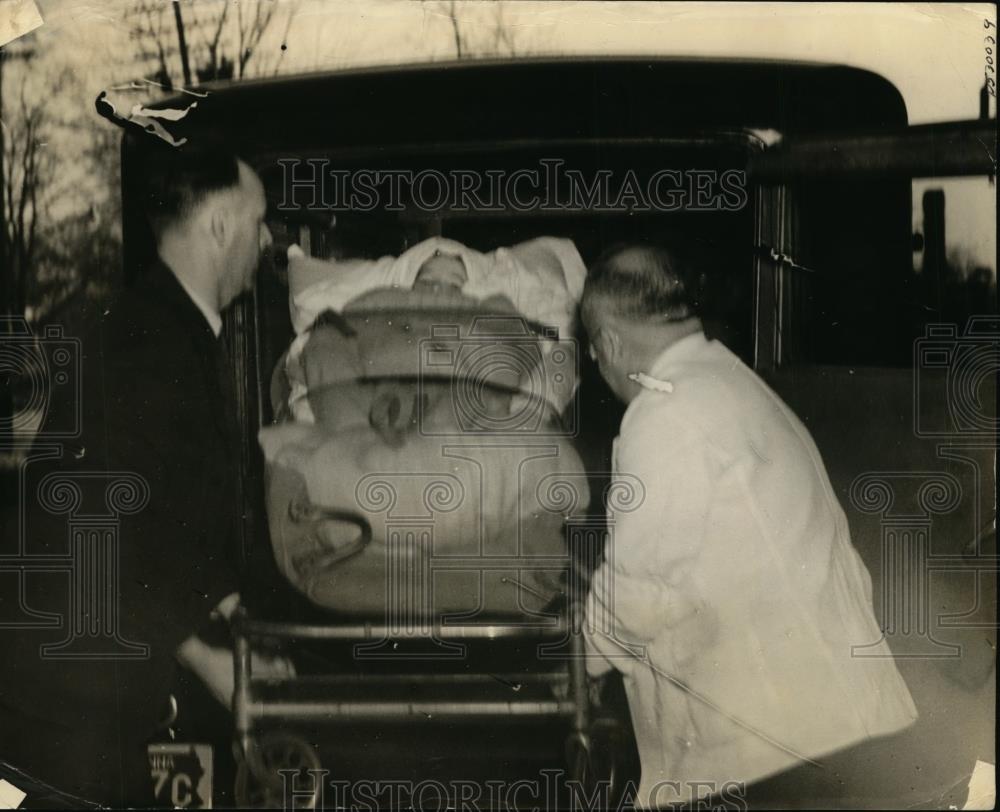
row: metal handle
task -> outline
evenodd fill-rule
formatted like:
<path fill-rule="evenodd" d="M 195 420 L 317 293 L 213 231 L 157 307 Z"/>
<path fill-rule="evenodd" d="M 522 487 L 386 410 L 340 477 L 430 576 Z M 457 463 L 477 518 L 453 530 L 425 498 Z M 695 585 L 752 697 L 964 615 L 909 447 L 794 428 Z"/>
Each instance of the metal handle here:
<path fill-rule="evenodd" d="M 293 499 L 289 505 L 289 516 L 295 524 L 308 523 L 315 525 L 325 521 L 338 521 L 356 525 L 360 531 L 359 537 L 353 542 L 337 549 L 316 551 L 304 555 L 296 559 L 296 567 L 325 568 L 354 556 L 361 552 L 371 543 L 373 535 L 371 526 L 367 518 L 357 512 L 337 509 L 319 508 L 306 498 Z"/>

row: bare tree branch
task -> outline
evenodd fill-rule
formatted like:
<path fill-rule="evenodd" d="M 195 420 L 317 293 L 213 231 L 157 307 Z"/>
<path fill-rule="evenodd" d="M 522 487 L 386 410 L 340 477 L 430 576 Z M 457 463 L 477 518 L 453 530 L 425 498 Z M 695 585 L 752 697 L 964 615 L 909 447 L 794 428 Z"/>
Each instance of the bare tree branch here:
<path fill-rule="evenodd" d="M 244 26 L 242 7 L 237 3 L 237 15 L 239 34 L 238 64 L 239 68 L 238 75 L 241 79 L 245 76 L 246 66 L 271 22 L 274 16 L 276 5 L 272 0 L 266 4 L 262 0 L 258 0 L 252 16 Z"/>
<path fill-rule="evenodd" d="M 458 19 L 456 0 L 450 0 L 447 14 L 450 20 L 452 26 L 456 51 L 456 56 L 459 60 L 463 58 L 463 39 Z"/>
<path fill-rule="evenodd" d="M 151 0 L 138 0 L 133 17 L 137 22 L 133 24 L 132 34 L 143 43 L 151 40 L 155 48 L 158 65 L 158 70 L 155 74 L 159 80 L 172 87 L 172 80 L 168 62 L 168 52 L 174 47 L 167 44 L 167 35 L 164 30 L 164 10 L 170 6 Z"/>
<path fill-rule="evenodd" d="M 260 71 L 262 75 L 277 75 L 286 52 L 288 36 L 293 22 L 300 8 L 300 3 L 296 0 L 285 3 L 286 16 L 285 25 L 281 38 L 281 44 L 279 52 L 274 62 L 274 67 L 269 70 L 263 62 L 260 66 Z"/>
<path fill-rule="evenodd" d="M 185 4 L 186 22 L 184 27 L 192 72 L 200 83 L 219 79 L 244 78 L 250 71 L 260 42 L 280 16 L 279 10 L 285 14 L 285 36 L 297 9 L 296 3 L 279 3 L 274 0 L 203 0 L 199 2 Z M 171 4 L 154 0 L 131 0 L 134 4 L 129 15 L 133 21 L 133 34 L 140 45 L 138 51 L 158 65 L 160 77 L 170 78 L 169 65 L 178 53 L 176 37 L 170 26 L 166 24 L 163 12 Z"/>
<path fill-rule="evenodd" d="M 43 218 L 56 181 L 56 156 L 46 145 L 52 135 L 56 120 L 48 111 L 49 93 L 38 93 L 38 81 L 32 81 L 31 69 L 26 67 L 20 74 L 15 105 L 7 111 L 4 123 L 3 197 L 6 213 L 4 235 L 7 248 L 7 267 L 3 269 L 5 274 L 5 287 L 12 295 L 7 305 L 17 312 L 25 312 L 29 279 L 33 279 L 40 245 L 40 236 Z M 61 74 L 47 85 L 46 91 L 58 89 L 65 81 Z"/>
<path fill-rule="evenodd" d="M 505 18 L 505 5 L 498 0 L 493 4 L 494 14 L 494 45 L 495 53 L 499 55 L 515 56 L 517 52 L 515 44 L 514 30 Z"/>
<path fill-rule="evenodd" d="M 229 3 L 227 2 L 222 5 L 222 11 L 218 15 L 215 25 L 215 29 L 207 43 L 208 57 L 208 64 L 214 75 L 218 74 L 220 66 L 219 53 L 220 45 L 228 16 Z M 196 7 L 193 3 L 192 10 Z"/>
<path fill-rule="evenodd" d="M 467 7 L 475 12 L 483 12 L 489 15 L 487 23 L 480 14 L 472 18 L 467 13 L 463 20 L 456 0 L 448 0 L 448 3 L 439 3 L 436 7 L 438 13 L 445 17 L 451 28 L 456 58 L 461 59 L 491 56 L 516 56 L 519 50 L 516 40 L 516 31 L 505 17 L 505 6 L 502 0 L 496 0 Z"/>

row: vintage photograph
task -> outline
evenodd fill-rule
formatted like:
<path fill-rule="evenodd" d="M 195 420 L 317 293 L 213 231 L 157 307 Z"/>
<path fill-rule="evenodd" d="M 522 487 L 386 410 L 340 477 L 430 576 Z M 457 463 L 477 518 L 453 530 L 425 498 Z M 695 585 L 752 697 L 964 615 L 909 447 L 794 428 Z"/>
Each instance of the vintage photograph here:
<path fill-rule="evenodd" d="M 995 4 L 484 0 L 0 0 L 0 809 L 632 810 L 983 809 L 995 808 L 997 608 L 996 467 L 1000 331 L 996 265 L 997 17 Z"/>

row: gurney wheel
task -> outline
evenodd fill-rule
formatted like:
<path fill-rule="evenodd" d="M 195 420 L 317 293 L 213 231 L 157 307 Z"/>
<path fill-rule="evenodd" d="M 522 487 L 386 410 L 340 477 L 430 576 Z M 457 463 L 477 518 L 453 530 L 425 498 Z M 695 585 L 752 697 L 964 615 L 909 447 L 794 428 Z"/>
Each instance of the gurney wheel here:
<path fill-rule="evenodd" d="M 285 808 L 285 777 L 279 773 L 283 770 L 296 770 L 299 774 L 289 777 L 295 780 L 295 809 L 314 809 L 321 793 L 319 783 L 324 779 L 315 773 L 309 772 L 321 770 L 321 763 L 315 748 L 303 738 L 284 732 L 267 732 L 254 741 L 255 753 L 245 754 L 238 764 L 235 785 L 235 798 L 238 808 Z M 311 796 L 306 795 L 310 786 L 314 788 Z"/>
<path fill-rule="evenodd" d="M 566 761 L 570 777 L 589 797 L 597 789 L 603 807 L 615 807 L 618 801 L 619 783 L 618 757 L 620 750 L 620 742 L 617 736 L 617 726 L 609 720 L 599 720 L 591 726 L 589 733 L 574 732 L 569 735 L 566 742 Z"/>

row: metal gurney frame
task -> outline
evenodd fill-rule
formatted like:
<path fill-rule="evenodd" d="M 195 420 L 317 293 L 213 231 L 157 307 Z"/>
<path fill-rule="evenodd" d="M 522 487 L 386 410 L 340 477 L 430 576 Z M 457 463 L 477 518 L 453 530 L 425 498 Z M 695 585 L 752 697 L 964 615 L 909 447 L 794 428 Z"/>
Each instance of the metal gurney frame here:
<path fill-rule="evenodd" d="M 413 673 L 304 675 L 278 680 L 255 680 L 252 668 L 252 641 L 266 639 L 285 641 L 331 641 L 369 645 L 390 639 L 399 632 L 388 625 L 367 622 L 339 625 L 277 622 L 251 618 L 243 606 L 233 616 L 235 682 L 234 711 L 236 750 L 240 761 L 237 777 L 236 800 L 241 807 L 285 805 L 289 800 L 281 770 L 298 772 L 295 797 L 306 808 L 314 808 L 321 797 L 321 788 L 302 773 L 321 770 L 321 761 L 314 747 L 301 737 L 282 731 L 261 731 L 266 723 L 400 722 L 431 717 L 439 721 L 507 719 L 562 719 L 570 723 L 564 747 L 568 777 L 588 788 L 606 780 L 610 792 L 616 781 L 615 749 L 607 740 L 617 734 L 616 722 L 593 712 L 585 664 L 580 606 L 574 605 L 560 615 L 557 622 L 543 627 L 504 622 L 458 625 L 435 623 L 432 628 L 433 639 L 444 644 L 494 640 L 522 640 L 566 649 L 554 671 L 500 675 L 493 672 L 434 674 Z M 390 689 L 415 681 L 430 687 L 481 686 L 487 692 L 509 677 L 520 685 L 556 688 L 549 699 L 523 698 L 459 700 L 443 699 L 416 700 L 406 697 L 378 701 L 337 698 L 338 689 L 357 687 Z M 261 689 L 265 686 L 307 687 L 319 695 L 308 699 L 267 699 Z"/>

